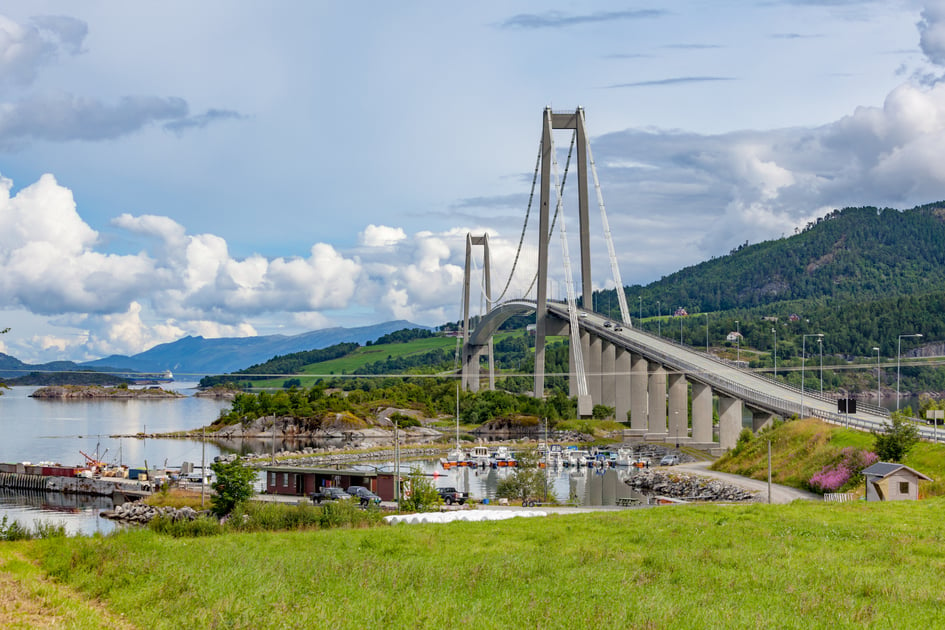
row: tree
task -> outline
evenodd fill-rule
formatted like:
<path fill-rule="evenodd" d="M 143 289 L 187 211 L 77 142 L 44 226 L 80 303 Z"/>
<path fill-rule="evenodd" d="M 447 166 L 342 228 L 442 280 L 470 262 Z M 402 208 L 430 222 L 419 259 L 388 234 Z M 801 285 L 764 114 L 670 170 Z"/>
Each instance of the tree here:
<path fill-rule="evenodd" d="M 614 417 L 616 411 L 614 407 L 599 404 L 593 406 L 592 413 L 592 418 L 598 420 L 603 420 L 609 418 Z"/>
<path fill-rule="evenodd" d="M 216 481 L 214 485 L 215 494 L 211 497 L 211 510 L 217 517 L 222 517 L 232 512 L 236 507 L 245 502 L 254 494 L 253 483 L 256 477 L 256 470 L 243 466 L 239 458 L 230 462 L 215 462 L 210 466 L 216 476 Z"/>
<path fill-rule="evenodd" d="M 497 498 L 521 499 L 523 504 L 530 500 L 545 500 L 549 494 L 550 486 L 545 470 L 539 466 L 540 459 L 536 450 L 531 450 L 516 453 L 517 464 L 513 473 L 505 479 L 500 481 L 497 487 L 496 494 Z"/>
<path fill-rule="evenodd" d="M 891 423 L 881 432 L 874 431 L 874 450 L 881 461 L 900 462 L 919 439 L 918 430 L 914 423 L 906 418 L 902 413 L 894 412 L 891 416 Z"/>
<path fill-rule="evenodd" d="M 401 501 L 401 506 L 402 510 L 413 512 L 422 512 L 438 507 L 441 501 L 440 496 L 433 483 L 424 473 L 421 468 L 413 468 L 408 477 L 407 483 L 408 491 L 403 497 Z"/>

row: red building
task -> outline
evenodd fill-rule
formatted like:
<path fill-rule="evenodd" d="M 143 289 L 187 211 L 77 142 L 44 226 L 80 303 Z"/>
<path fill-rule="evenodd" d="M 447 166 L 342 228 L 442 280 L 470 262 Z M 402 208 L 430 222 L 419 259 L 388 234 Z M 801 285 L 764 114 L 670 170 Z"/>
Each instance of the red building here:
<path fill-rule="evenodd" d="M 266 475 L 266 494 L 288 495 L 305 497 L 326 487 L 337 487 L 345 489 L 351 486 L 364 486 L 379 496 L 385 501 L 394 501 L 394 473 L 357 470 L 323 469 L 281 466 L 264 467 Z"/>

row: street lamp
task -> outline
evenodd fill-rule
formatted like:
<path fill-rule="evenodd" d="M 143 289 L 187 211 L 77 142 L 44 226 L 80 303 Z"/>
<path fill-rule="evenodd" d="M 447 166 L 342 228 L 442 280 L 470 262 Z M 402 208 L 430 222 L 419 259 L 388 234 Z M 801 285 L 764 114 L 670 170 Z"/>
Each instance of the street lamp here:
<path fill-rule="evenodd" d="M 900 406 L 900 367 L 901 345 L 902 338 L 907 337 L 913 337 L 920 338 L 924 335 L 917 333 L 915 334 L 900 334 L 898 337 L 897 362 L 897 405 L 896 410 L 898 413 Z"/>
<path fill-rule="evenodd" d="M 658 307 L 658 336 L 661 336 L 661 303 L 658 299 L 657 303 Z"/>
<path fill-rule="evenodd" d="M 642 325 L 642 296 L 638 296 L 639 302 L 639 318 Z"/>
<path fill-rule="evenodd" d="M 709 317 L 708 313 L 704 313 L 704 314 L 706 318 L 706 352 L 708 355 L 709 351 Z"/>
<path fill-rule="evenodd" d="M 873 347 L 872 350 L 876 352 L 877 362 L 877 406 L 881 406 L 881 383 L 880 360 L 880 347 Z"/>
<path fill-rule="evenodd" d="M 740 363 L 740 338 L 741 338 L 739 326 L 739 320 L 735 320 L 736 326 L 736 333 L 737 355 L 737 363 Z"/>
<path fill-rule="evenodd" d="M 802 393 L 801 402 L 801 416 L 803 419 L 805 408 L 804 409 L 805 388 L 805 379 L 806 357 L 806 336 L 814 336 L 819 338 L 823 338 L 823 333 L 809 333 L 802 335 L 802 380 L 801 395 Z"/>
<path fill-rule="evenodd" d="M 682 345 L 683 341 L 683 319 L 681 315 L 677 315 L 679 316 L 680 326 L 680 345 Z M 677 313 L 681 310 L 682 306 L 678 308 Z"/>
<path fill-rule="evenodd" d="M 776 328 L 772 328 L 771 331 L 774 335 L 774 376 L 776 379 L 777 373 L 777 333 Z"/>
<path fill-rule="evenodd" d="M 820 393 L 823 397 L 823 363 L 822 342 L 822 338 L 818 338 L 818 342 L 820 359 L 820 371 L 819 375 L 820 389 Z"/>

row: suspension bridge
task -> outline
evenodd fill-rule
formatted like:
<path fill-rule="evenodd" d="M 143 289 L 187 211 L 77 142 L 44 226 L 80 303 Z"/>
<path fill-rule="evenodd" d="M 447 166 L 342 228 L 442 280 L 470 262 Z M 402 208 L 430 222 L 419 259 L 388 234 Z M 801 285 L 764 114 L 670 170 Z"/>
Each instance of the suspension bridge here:
<path fill-rule="evenodd" d="M 545 345 L 547 336 L 566 336 L 569 341 L 569 391 L 578 400 L 578 415 L 588 418 L 597 404 L 615 408 L 617 421 L 630 420 L 629 436 L 656 441 L 671 441 L 709 450 L 733 448 L 744 426 L 759 430 L 778 417 L 817 417 L 832 423 L 872 430 L 889 424 L 889 411 L 861 402 L 856 413 L 839 413 L 836 397 L 793 387 L 731 362 L 634 327 L 631 320 L 582 108 L 567 112 L 554 112 L 547 107 L 542 114 L 542 134 L 521 238 L 509 276 L 501 293 L 493 299 L 488 235 L 467 234 L 463 302 L 462 379 L 464 390 L 477 391 L 482 387 L 482 360 L 488 358 L 488 388 L 495 389 L 493 334 L 511 316 L 535 313 L 535 349 L 534 396 L 545 396 Z M 618 298 L 620 317 L 617 321 L 586 308 L 591 302 L 590 194 L 592 186 L 599 208 L 612 277 Z M 564 211 L 565 186 L 575 151 L 580 255 L 580 293 L 584 307 L 578 308 L 578 289 L 574 286 Z M 537 186 L 539 191 L 537 269 L 523 298 L 505 298 L 520 266 Z M 566 300 L 549 300 L 549 249 L 556 226 L 560 242 Z M 481 285 L 486 308 L 471 330 L 470 297 L 475 262 L 472 250 L 482 247 Z M 571 142 L 563 173 L 559 168 L 554 141 L 555 130 L 571 131 Z M 718 408 L 718 424 L 713 419 L 713 409 Z"/>

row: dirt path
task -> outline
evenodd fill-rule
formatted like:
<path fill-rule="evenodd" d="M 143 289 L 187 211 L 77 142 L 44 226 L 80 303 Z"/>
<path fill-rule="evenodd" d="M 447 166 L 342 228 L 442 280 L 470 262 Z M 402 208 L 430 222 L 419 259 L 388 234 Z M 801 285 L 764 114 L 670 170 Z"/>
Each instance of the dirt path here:
<path fill-rule="evenodd" d="M 709 470 L 708 466 L 713 462 L 707 461 L 679 464 L 676 469 L 695 474 L 717 478 L 733 485 L 757 492 L 760 499 L 766 502 L 768 494 L 768 485 L 766 481 L 761 481 L 733 474 Z M 771 503 L 784 504 L 799 500 L 823 501 L 822 496 L 811 492 L 773 483 L 771 489 Z"/>

